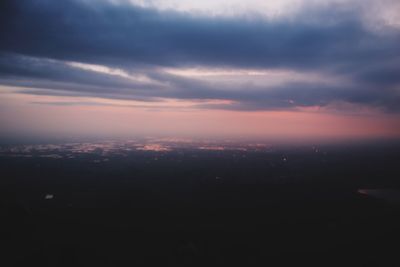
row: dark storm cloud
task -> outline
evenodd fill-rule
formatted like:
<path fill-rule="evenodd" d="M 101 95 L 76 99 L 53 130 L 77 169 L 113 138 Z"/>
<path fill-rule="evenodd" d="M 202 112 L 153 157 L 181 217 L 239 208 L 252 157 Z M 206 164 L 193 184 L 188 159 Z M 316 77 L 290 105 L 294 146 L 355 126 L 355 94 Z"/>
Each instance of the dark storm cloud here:
<path fill-rule="evenodd" d="M 197 108 L 215 108 L 237 110 L 291 109 L 296 107 L 319 106 L 326 106 L 333 102 L 338 102 L 342 101 L 357 104 L 365 104 L 377 107 L 383 107 L 389 110 L 398 110 L 399 97 L 389 91 L 377 90 L 373 87 L 345 86 L 330 85 L 326 83 L 288 82 L 278 86 L 249 85 L 215 84 L 206 81 L 176 76 L 155 70 L 143 72 L 157 84 L 145 84 L 132 81 L 123 77 L 84 70 L 74 68 L 58 61 L 48 60 L 39 60 L 23 57 L 17 59 L 11 55 L 10 60 L 0 61 L 0 69 L 2 70 L 3 84 L 37 89 L 26 89 L 19 91 L 22 93 L 39 95 L 100 97 L 114 99 L 123 99 L 147 101 L 155 101 L 161 98 L 168 98 L 198 101 Z M 234 103 L 228 104 L 204 104 L 203 101 L 220 99 L 229 100 Z M 11 65 L 13 69 L 4 62 L 21 62 L 21 64 Z M 76 101 L 80 105 L 84 102 Z"/>
<path fill-rule="evenodd" d="M 335 101 L 339 101 L 376 106 L 395 111 L 399 99 L 398 88 L 400 84 L 400 32 L 394 28 L 378 33 L 364 28 L 356 11 L 341 11 L 334 9 L 314 10 L 307 14 L 299 14 L 289 21 L 278 20 L 270 21 L 260 18 L 247 19 L 241 18 L 203 17 L 169 11 L 162 12 L 125 4 L 115 5 L 101 1 L 91 4 L 78 1 L 21 0 L 17 1 L 2 1 L 0 5 L 0 83 L 49 90 L 37 90 L 36 94 L 44 94 L 51 89 L 57 91 L 55 94 L 99 96 L 110 98 L 152 100 L 159 98 L 198 99 L 222 99 L 235 101 L 234 105 L 222 105 L 214 107 L 249 110 L 291 108 L 297 106 L 323 106 Z M 248 85 L 230 90 L 230 88 L 191 78 L 184 78 L 160 72 L 159 66 L 179 67 L 190 66 L 204 66 L 234 68 L 273 68 L 324 71 L 334 75 L 346 76 L 353 81 L 351 85 L 316 83 L 287 83 L 276 87 Z M 62 61 L 73 61 L 117 67 L 150 77 L 155 83 L 145 83 L 118 76 L 74 68 Z"/>
<path fill-rule="evenodd" d="M 287 82 L 281 85 L 274 86 L 249 84 L 216 84 L 207 81 L 173 75 L 155 70 L 147 70 L 141 73 L 150 78 L 151 84 L 132 80 L 122 77 L 76 68 L 59 61 L 9 55 L 4 57 L 0 60 L 1 84 L 35 89 L 28 89 L 20 90 L 21 93 L 41 95 L 88 97 L 100 97 L 114 99 L 149 101 L 156 101 L 162 98 L 168 98 L 199 101 L 198 108 L 215 108 L 235 110 L 243 110 L 290 109 L 298 107 L 317 106 L 325 106 L 333 102 L 342 101 L 357 104 L 364 104 L 396 111 L 400 100 L 395 90 L 383 88 L 377 89 L 372 86 L 347 86 L 316 82 Z M 232 100 L 233 104 L 201 104 L 203 100 Z"/>
<path fill-rule="evenodd" d="M 395 86 L 400 85 L 400 61 L 397 57 L 397 62 L 386 63 L 379 65 L 374 65 L 363 68 L 359 75 L 357 76 L 360 80 L 373 85 L 378 86 L 386 87 L 391 86 Z"/>
<path fill-rule="evenodd" d="M 246 19 L 193 17 L 188 15 L 170 12 L 159 12 L 128 5 L 112 5 L 100 1 L 92 5 L 84 4 L 78 1 L 20 0 L 22 1 L 6 1 L 3 8 L 1 32 L 2 40 L 0 47 L 3 51 L 61 59 L 95 63 L 106 63 L 120 65 L 145 64 L 168 65 L 202 64 L 209 65 L 271 67 L 283 66 L 312 67 L 358 62 L 362 63 L 392 57 L 400 36 L 378 36 L 364 29 L 354 13 L 340 13 L 328 14 L 317 23 L 301 17 L 296 21 L 288 22 L 282 21 L 268 22 L 260 18 L 251 20 Z M 322 14 L 305 14 L 311 16 Z M 394 56 L 400 56 L 398 51 Z M 331 21 L 324 24 L 324 20 Z"/>

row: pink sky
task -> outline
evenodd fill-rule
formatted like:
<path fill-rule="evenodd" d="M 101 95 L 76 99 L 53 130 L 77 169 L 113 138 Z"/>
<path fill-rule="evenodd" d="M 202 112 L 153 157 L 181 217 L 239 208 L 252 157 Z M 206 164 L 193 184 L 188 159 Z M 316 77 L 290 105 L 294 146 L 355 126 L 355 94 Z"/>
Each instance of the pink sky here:
<path fill-rule="evenodd" d="M 22 136 L 67 137 L 93 136 L 106 138 L 121 137 L 167 136 L 197 138 L 237 138 L 288 141 L 317 140 L 326 141 L 335 140 L 381 138 L 400 138 L 400 116 L 382 113 L 376 110 L 365 110 L 353 114 L 333 112 L 327 109 L 309 108 L 305 110 L 287 111 L 235 111 L 193 108 L 196 103 L 173 101 L 151 103 L 95 99 L 78 99 L 83 103 L 76 105 L 54 105 L 55 102 L 72 103 L 77 102 L 77 98 L 26 95 L 16 93 L 11 90 L 2 90 L 0 97 L 1 106 L 0 121 L 1 127 L 0 134 L 4 136 Z M 100 103 L 104 105 L 94 105 L 86 103 Z"/>

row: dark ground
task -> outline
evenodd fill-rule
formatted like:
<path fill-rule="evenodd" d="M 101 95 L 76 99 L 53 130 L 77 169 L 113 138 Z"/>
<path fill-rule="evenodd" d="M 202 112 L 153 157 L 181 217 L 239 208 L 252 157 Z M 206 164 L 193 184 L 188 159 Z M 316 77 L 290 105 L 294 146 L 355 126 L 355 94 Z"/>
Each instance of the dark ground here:
<path fill-rule="evenodd" d="M 400 188 L 400 152 L 399 145 L 385 145 L 326 147 L 317 152 L 310 148 L 284 148 L 273 151 L 206 151 L 183 149 L 166 152 L 132 151 L 125 155 L 114 154 L 104 159 L 98 152 L 82 154 L 73 158 L 12 157 L 5 155 L 0 156 L 1 234 L 0 266 L 233 266 L 400 266 L 400 205 L 357 193 L 359 188 Z M 45 199 L 46 194 L 54 195 L 54 199 Z"/>

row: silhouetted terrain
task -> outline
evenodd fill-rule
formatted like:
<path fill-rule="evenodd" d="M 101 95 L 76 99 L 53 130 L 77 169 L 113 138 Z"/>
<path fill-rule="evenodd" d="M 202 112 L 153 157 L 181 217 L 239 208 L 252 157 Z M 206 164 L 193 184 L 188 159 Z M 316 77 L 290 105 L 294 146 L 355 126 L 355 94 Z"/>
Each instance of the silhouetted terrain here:
<path fill-rule="evenodd" d="M 189 145 L 152 146 L 124 150 L 124 145 L 105 148 L 97 147 L 82 151 L 72 146 L 68 148 L 4 148 L 0 155 L 1 225 L 3 247 L 0 260 L 1 266 L 230 266 L 367 266 L 400 266 L 399 248 L 400 232 L 400 202 L 369 196 L 359 189 L 400 189 L 400 146 L 396 144 L 308 147 L 220 147 L 210 146 L 200 149 Z"/>

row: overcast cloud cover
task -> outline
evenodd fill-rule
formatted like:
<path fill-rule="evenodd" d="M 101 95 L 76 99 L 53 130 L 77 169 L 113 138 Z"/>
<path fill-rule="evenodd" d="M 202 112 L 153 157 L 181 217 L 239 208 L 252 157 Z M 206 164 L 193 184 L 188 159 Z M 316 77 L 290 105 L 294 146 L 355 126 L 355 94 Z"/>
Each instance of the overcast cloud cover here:
<path fill-rule="evenodd" d="M 20 94 L 90 96 L 105 98 L 147 101 L 159 101 L 167 99 L 178 99 L 196 101 L 201 109 L 258 110 L 282 110 L 303 107 L 336 107 L 339 103 L 376 108 L 384 112 L 400 112 L 400 41 L 399 4 L 395 1 L 327 1 L 322 5 L 315 1 L 292 1 L 295 8 L 285 11 L 282 5 L 277 5 L 276 9 L 250 9 L 227 8 L 226 14 L 217 6 L 207 6 L 216 12 L 208 12 L 200 6 L 181 5 L 176 1 L 96 1 L 70 0 L 62 1 L 40 0 L 0 1 L 0 85 L 21 87 Z M 221 100 L 222 102 L 206 102 L 210 100 Z"/>

